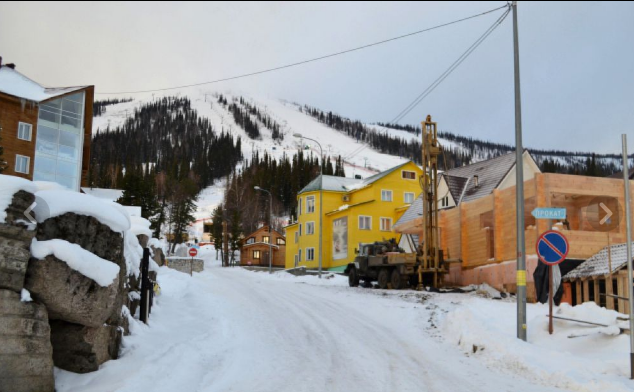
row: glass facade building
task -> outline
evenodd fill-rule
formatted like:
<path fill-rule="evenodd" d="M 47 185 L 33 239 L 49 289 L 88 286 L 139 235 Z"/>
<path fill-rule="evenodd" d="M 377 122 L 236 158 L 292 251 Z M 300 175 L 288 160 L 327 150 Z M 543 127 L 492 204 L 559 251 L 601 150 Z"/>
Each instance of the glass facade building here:
<path fill-rule="evenodd" d="M 79 190 L 81 178 L 84 118 L 85 92 L 81 92 L 57 99 L 41 103 L 39 109 L 36 141 L 33 180 L 38 181 L 49 181 L 58 183 L 72 190 Z"/>

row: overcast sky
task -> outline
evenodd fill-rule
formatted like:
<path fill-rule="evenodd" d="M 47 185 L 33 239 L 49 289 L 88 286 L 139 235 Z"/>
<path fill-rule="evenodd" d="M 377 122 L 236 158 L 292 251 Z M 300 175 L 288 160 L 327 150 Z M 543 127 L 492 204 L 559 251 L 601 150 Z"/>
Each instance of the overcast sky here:
<path fill-rule="evenodd" d="M 502 6 L 505 2 L 333 3 L 58 3 L 0 2 L 0 55 L 5 63 L 15 62 L 19 71 L 47 86 L 95 84 L 97 92 L 141 90 L 207 81 L 299 61 L 404 34 Z M 619 153 L 621 132 L 630 134 L 630 151 L 634 151 L 634 3 L 519 2 L 519 18 L 524 144 L 530 147 Z M 308 104 L 367 122 L 389 122 L 468 48 L 502 14 L 502 10 L 483 17 L 350 54 L 273 73 L 206 87 L 210 90 L 235 90 Z M 514 145 L 512 17 L 508 18 L 461 66 L 400 123 L 418 123 L 430 113 L 442 130 Z"/>

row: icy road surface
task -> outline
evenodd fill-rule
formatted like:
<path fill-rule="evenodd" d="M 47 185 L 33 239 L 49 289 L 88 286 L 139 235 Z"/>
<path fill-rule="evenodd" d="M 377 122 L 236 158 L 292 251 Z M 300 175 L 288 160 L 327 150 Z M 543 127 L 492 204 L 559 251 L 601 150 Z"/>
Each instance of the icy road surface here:
<path fill-rule="evenodd" d="M 502 391 L 525 392 L 563 390 L 531 382 L 520 375 L 500 371 L 459 350 L 457 345 L 442 339 L 431 317 L 435 308 L 418 293 L 408 291 L 385 295 L 382 291 L 348 287 L 344 278 L 339 276 L 319 282 L 313 277 L 296 278 L 284 273 L 271 276 L 261 272 L 251 272 L 238 268 L 221 268 L 208 262 L 205 271 L 193 277 L 161 267 L 159 277 L 163 292 L 151 315 L 149 327 L 133 324 L 133 335 L 125 338 L 125 345 L 120 360 L 106 362 L 98 372 L 81 376 L 56 369 L 56 384 L 58 392 L 113 391 L 123 392 L 228 391 L 347 391 L 408 391 L 485 392 Z"/>

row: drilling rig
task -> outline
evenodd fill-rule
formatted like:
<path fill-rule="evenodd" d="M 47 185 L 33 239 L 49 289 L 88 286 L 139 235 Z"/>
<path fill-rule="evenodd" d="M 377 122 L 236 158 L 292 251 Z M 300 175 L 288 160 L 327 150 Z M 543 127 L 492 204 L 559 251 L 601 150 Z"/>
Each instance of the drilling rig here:
<path fill-rule="evenodd" d="M 421 261 L 418 266 L 418 290 L 423 290 L 423 274 L 433 274 L 433 287 L 438 287 L 442 284 L 443 270 L 441 266 L 442 255 L 440 250 L 439 233 L 438 190 L 438 159 L 442 151 L 437 135 L 437 124 L 432 122 L 431 115 L 428 115 L 425 121 L 421 123 L 422 127 L 422 164 L 423 174 L 420 179 L 420 183 L 423 193 L 423 238 L 419 252 L 422 252 Z"/>

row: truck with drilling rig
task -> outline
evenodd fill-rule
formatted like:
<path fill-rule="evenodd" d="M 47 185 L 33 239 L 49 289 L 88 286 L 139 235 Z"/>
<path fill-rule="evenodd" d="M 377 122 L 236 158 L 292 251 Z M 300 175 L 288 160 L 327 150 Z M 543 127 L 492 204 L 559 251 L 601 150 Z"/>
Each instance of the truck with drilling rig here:
<path fill-rule="evenodd" d="M 389 288 L 398 289 L 405 288 L 408 284 L 418 290 L 422 290 L 427 285 L 438 288 L 442 285 L 443 276 L 446 272 L 443 263 L 443 257 L 439 242 L 438 173 L 438 159 L 442 152 L 437 133 L 437 125 L 428 114 L 426 120 L 422 122 L 422 164 L 423 174 L 420 179 L 422 194 L 422 240 L 415 253 L 406 253 L 398 247 L 396 240 L 392 240 L 365 244 L 361 244 L 354 261 L 347 266 L 345 272 L 348 276 L 350 287 L 358 286 L 362 280 L 365 287 L 370 287 L 375 280 L 382 289 Z"/>
<path fill-rule="evenodd" d="M 365 244 L 361 244 L 354 262 L 348 264 L 344 273 L 348 276 L 349 287 L 357 287 L 363 282 L 363 287 L 372 287 L 375 281 L 380 289 L 401 289 L 409 287 L 418 287 L 422 284 L 432 284 L 431 280 L 425 283 L 425 275 L 429 270 L 425 268 L 422 247 L 418 248 L 417 253 L 405 253 L 397 244 L 395 239 Z M 440 257 L 442 267 L 442 251 Z"/>

